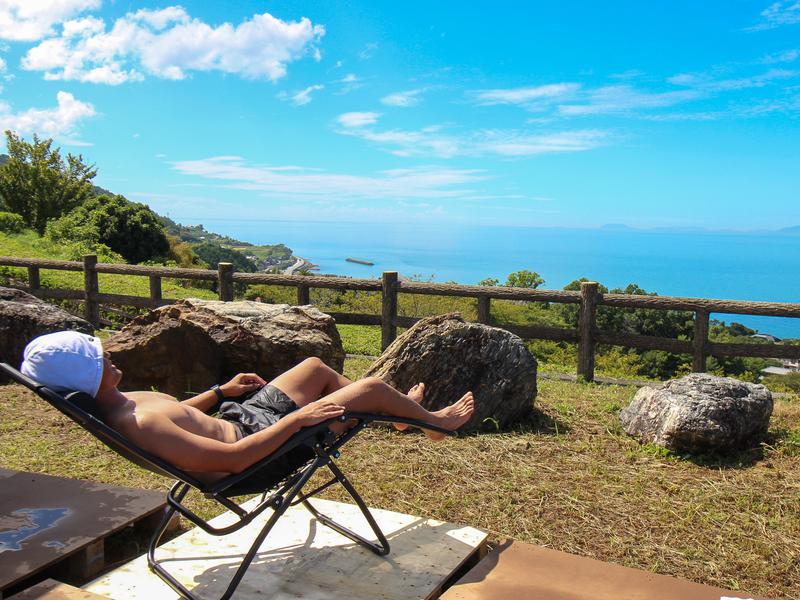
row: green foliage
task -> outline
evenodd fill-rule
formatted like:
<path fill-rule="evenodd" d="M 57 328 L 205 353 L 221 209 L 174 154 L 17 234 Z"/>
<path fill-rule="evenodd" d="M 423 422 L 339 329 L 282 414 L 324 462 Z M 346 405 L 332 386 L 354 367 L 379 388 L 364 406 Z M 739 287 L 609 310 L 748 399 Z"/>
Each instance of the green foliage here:
<path fill-rule="evenodd" d="M 25 227 L 25 222 L 19 214 L 11 212 L 0 212 L 0 232 L 7 233 L 21 233 Z"/>
<path fill-rule="evenodd" d="M 545 281 L 538 273 L 527 270 L 521 270 L 509 274 L 505 285 L 509 287 L 514 287 L 535 289 L 544 284 Z"/>
<path fill-rule="evenodd" d="M 102 196 L 92 197 L 68 214 L 49 224 L 47 228 L 47 237 L 58 242 L 83 242 L 93 245 L 103 244 L 132 263 L 162 259 L 169 255 L 170 245 L 165 233 L 159 222 L 157 214 L 144 204 L 131 202 L 119 195 L 114 197 Z"/>
<path fill-rule="evenodd" d="M 780 392 L 800 394 L 800 372 L 783 375 L 769 375 L 762 381 L 770 390 Z"/>
<path fill-rule="evenodd" d="M 269 245 L 250 247 L 248 249 L 248 253 L 252 253 L 260 258 L 278 260 L 288 260 L 292 255 L 292 249 L 281 243 L 274 245 Z"/>
<path fill-rule="evenodd" d="M 246 242 L 240 241 L 232 238 L 207 231 L 202 224 L 198 225 L 184 225 L 177 223 L 168 217 L 159 215 L 159 220 L 162 226 L 168 234 L 176 237 L 185 242 L 195 244 L 207 243 L 224 244 L 230 246 L 240 246 L 244 247 L 253 245 Z"/>
<path fill-rule="evenodd" d="M 85 252 L 81 253 L 77 245 L 56 243 L 49 239 L 41 237 L 31 230 L 27 230 L 20 234 L 11 235 L 0 233 L 0 255 L 37 258 L 45 258 L 65 260 L 78 260 Z M 99 274 L 100 292 L 149 297 L 149 283 L 146 277 L 136 277 L 121 275 Z M 83 290 L 83 273 L 77 272 L 43 269 L 40 274 L 42 287 Z M 216 294 L 200 286 L 184 286 L 180 281 L 165 277 L 162 281 L 163 296 L 167 298 L 183 298 L 192 297 L 210 299 L 217 299 Z M 25 268 L 0 267 L 0 285 L 16 284 L 27 281 L 27 272 Z M 121 257 L 108 250 L 108 254 L 98 253 L 98 257 L 101 262 L 124 262 Z"/>
<path fill-rule="evenodd" d="M 380 327 L 376 327 L 356 325 L 337 325 L 345 351 L 349 354 L 372 356 L 378 356 L 381 352 L 381 332 Z"/>
<path fill-rule="evenodd" d="M 96 174 L 94 167 L 85 165 L 82 156 L 67 155 L 66 161 L 62 158 L 59 148 L 52 149 L 52 139 L 40 140 L 35 134 L 31 144 L 10 131 L 5 131 L 9 159 L 0 169 L 0 207 L 20 215 L 27 226 L 36 230 L 40 235 L 44 233 L 48 221 L 66 214 L 92 195 L 92 182 Z"/>
<path fill-rule="evenodd" d="M 205 243 L 194 246 L 193 250 L 195 254 L 212 269 L 217 269 L 219 262 L 225 262 L 232 263 L 235 271 L 246 272 L 254 272 L 257 270 L 253 262 L 246 258 L 241 252 L 212 243 Z"/>
<path fill-rule="evenodd" d="M 169 246 L 168 256 L 170 261 L 174 262 L 177 267 L 186 268 L 206 268 L 207 266 L 195 253 L 191 244 L 181 241 L 178 237 L 171 235 L 167 235 Z"/>
<path fill-rule="evenodd" d="M 485 286 L 489 286 L 491 287 L 500 285 L 499 284 L 499 279 L 493 278 L 488 278 L 481 280 L 478 284 L 478 285 Z"/>

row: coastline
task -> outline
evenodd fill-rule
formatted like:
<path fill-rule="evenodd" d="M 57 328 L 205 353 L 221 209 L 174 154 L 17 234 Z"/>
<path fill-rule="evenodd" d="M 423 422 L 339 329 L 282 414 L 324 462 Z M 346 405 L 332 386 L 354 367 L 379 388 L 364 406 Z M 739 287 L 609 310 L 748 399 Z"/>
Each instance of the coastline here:
<path fill-rule="evenodd" d="M 298 256 L 294 256 L 295 262 L 287 268 L 283 270 L 283 274 L 289 275 L 293 275 L 296 271 L 309 270 L 313 270 L 318 269 L 318 266 L 306 259 Z"/>

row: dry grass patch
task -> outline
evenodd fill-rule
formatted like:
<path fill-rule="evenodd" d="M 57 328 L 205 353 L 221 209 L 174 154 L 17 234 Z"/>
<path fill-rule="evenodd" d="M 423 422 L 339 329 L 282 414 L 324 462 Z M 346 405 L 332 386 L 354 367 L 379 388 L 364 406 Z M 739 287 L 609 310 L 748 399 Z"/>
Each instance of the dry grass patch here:
<path fill-rule="evenodd" d="M 709 584 L 780 598 L 794 598 L 800 585 L 800 400 L 777 400 L 768 444 L 725 459 L 707 456 L 683 457 L 635 442 L 622 434 L 616 413 L 629 402 L 636 389 L 541 380 L 536 414 L 517 432 L 462 437 L 434 445 L 419 434 L 372 429 L 357 437 L 340 459 L 343 470 L 359 485 L 369 505 L 477 526 L 489 531 L 495 539 L 507 536 L 561 550 Z M 118 485 L 166 489 L 166 481 L 122 461 L 18 385 L 0 387 L 0 451 L 4 467 L 97 480 Z M 346 374 L 357 378 L 370 363 L 348 360 Z M 199 499 L 195 507 L 209 515 L 212 506 Z M 330 491 L 329 497 L 345 498 Z"/>

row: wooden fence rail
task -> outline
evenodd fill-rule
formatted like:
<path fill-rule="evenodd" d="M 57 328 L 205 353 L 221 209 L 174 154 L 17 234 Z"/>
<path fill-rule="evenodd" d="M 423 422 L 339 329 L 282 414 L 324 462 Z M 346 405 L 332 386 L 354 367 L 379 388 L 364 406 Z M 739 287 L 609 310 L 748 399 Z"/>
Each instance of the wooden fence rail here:
<path fill-rule="evenodd" d="M 261 284 L 297 287 L 297 304 L 309 304 L 311 288 L 381 292 L 382 302 L 381 315 L 331 312 L 337 323 L 380 326 L 382 350 L 396 338 L 398 327 L 408 328 L 420 319 L 398 315 L 398 297 L 400 293 L 476 298 L 478 322 L 489 324 L 492 299 L 577 304 L 579 317 L 577 329 L 540 326 L 503 326 L 524 339 L 538 339 L 576 343 L 578 348 L 577 375 L 588 381 L 594 380 L 596 344 L 606 344 L 692 355 L 693 371 L 704 372 L 708 356 L 800 359 L 800 346 L 775 344 L 717 343 L 708 339 L 710 313 L 775 316 L 800 318 L 800 303 L 782 303 L 600 293 L 597 282 L 582 282 L 580 291 L 541 290 L 400 281 L 396 272 L 384 272 L 380 280 L 314 276 L 235 272 L 231 263 L 220 263 L 217 270 L 192 269 L 99 263 L 95 255 L 86 255 L 82 262 L 0 256 L 0 266 L 27 268 L 28 285 L 21 288 L 38 297 L 83 301 L 85 318 L 97 326 L 101 323 L 100 308 L 101 304 L 153 308 L 177 302 L 162 295 L 162 278 L 216 281 L 220 301 L 234 300 L 234 284 Z M 692 341 L 607 331 L 597 329 L 597 309 L 601 306 L 661 310 L 674 310 L 694 312 L 694 333 Z M 101 293 L 98 277 L 100 273 L 149 277 L 149 297 Z M 42 269 L 84 272 L 84 286 L 82 290 L 42 288 L 40 273 Z M 109 309 L 116 314 L 126 314 L 116 309 Z"/>

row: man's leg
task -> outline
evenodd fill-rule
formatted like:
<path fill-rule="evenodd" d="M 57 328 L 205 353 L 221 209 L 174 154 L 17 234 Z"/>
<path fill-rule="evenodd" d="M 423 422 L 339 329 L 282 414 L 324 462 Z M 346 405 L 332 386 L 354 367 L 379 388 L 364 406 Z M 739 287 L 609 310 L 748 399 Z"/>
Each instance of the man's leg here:
<path fill-rule="evenodd" d="M 420 420 L 453 431 L 465 424 L 470 418 L 474 410 L 474 400 L 471 392 L 467 392 L 463 397 L 453 404 L 441 410 L 432 412 L 428 411 L 410 397 L 397 391 L 379 379 L 373 377 L 369 377 L 341 388 L 325 396 L 323 400 L 337 403 L 345 407 L 348 411 L 374 413 Z M 444 435 L 426 431 L 427 436 L 440 440 Z"/>
<path fill-rule="evenodd" d="M 420 386 L 411 397 L 397 391 L 377 378 L 370 377 L 354 383 L 324 364 L 320 359 L 313 357 L 306 360 L 269 382 L 286 394 L 300 407 L 304 406 L 323 397 L 342 405 L 349 411 L 358 412 L 368 412 L 416 419 L 454 430 L 468 421 L 473 411 L 474 406 L 471 392 L 467 393 L 456 403 L 440 411 L 430 412 L 423 408 L 419 403 L 422 398 Z M 426 432 L 430 437 L 441 438 L 443 435 Z M 334 428 L 339 434 L 348 427 L 344 426 Z"/>
<path fill-rule="evenodd" d="M 329 367 L 319 358 L 313 357 L 307 359 L 269 382 L 287 395 L 300 407 L 305 405 L 351 384 L 352 382 Z"/>

